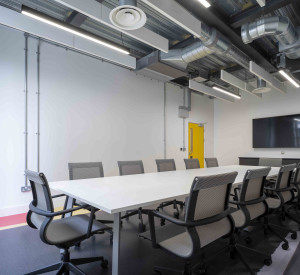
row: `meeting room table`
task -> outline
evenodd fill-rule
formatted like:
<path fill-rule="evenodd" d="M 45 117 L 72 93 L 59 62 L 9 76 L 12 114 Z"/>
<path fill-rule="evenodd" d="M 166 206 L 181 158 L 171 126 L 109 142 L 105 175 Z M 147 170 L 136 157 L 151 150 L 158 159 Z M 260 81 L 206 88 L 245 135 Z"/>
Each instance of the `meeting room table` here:
<path fill-rule="evenodd" d="M 119 269 L 121 240 L 120 235 L 120 223 L 121 213 L 125 211 L 149 206 L 170 200 L 189 195 L 192 183 L 195 177 L 200 176 L 208 176 L 237 171 L 238 173 L 234 185 L 241 184 L 247 170 L 263 168 L 256 166 L 245 166 L 233 165 L 227 166 L 186 170 L 181 170 L 159 173 L 148 173 L 135 175 L 121 176 L 76 180 L 61 181 L 49 183 L 51 189 L 81 201 L 96 208 L 114 215 L 113 232 L 112 275 L 122 274 Z M 268 176 L 276 176 L 280 168 L 273 166 Z"/>

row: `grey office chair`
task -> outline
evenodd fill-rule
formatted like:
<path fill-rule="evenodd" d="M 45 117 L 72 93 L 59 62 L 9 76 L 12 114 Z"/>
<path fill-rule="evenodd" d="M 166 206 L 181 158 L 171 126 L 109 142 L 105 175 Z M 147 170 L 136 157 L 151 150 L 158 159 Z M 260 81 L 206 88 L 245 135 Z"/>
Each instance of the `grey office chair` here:
<path fill-rule="evenodd" d="M 259 161 L 259 166 L 276 167 L 281 167 L 282 165 L 282 159 L 278 158 L 260 158 Z"/>
<path fill-rule="evenodd" d="M 205 160 L 207 168 L 216 167 L 218 167 L 219 166 L 217 158 L 205 158 Z"/>
<path fill-rule="evenodd" d="M 176 167 L 174 159 L 156 159 L 157 169 L 158 173 L 159 172 L 176 171 Z M 171 201 L 164 202 L 159 205 L 156 210 L 162 209 L 167 206 L 173 205 L 173 207 L 176 211 L 174 213 L 174 217 L 179 218 L 180 212 L 179 213 L 178 204 L 182 210 L 184 206 L 184 202 L 176 200 L 173 200 Z M 163 224 L 164 226 L 165 222 L 162 218 L 161 223 L 162 226 Z"/>
<path fill-rule="evenodd" d="M 102 162 L 87 162 L 83 163 L 68 163 L 69 175 L 69 179 L 72 180 L 96 178 L 104 177 L 104 174 Z M 67 196 L 67 200 L 66 203 L 67 207 L 73 207 L 73 205 L 80 205 L 84 204 L 84 203 L 78 200 L 72 199 L 74 198 L 68 198 Z"/>
<path fill-rule="evenodd" d="M 99 178 L 104 177 L 104 174 L 102 162 L 87 162 L 83 163 L 70 163 L 68 164 L 69 174 L 69 179 L 72 180 L 86 179 L 95 178 Z M 77 205 L 78 206 L 86 204 L 78 200 L 76 200 L 67 196 L 66 199 L 64 208 L 70 208 Z M 109 224 L 113 223 L 113 220 L 109 220 L 97 219 L 98 221 L 102 223 Z M 111 236 L 110 240 L 112 241 L 113 239 L 113 234 L 111 230 L 110 232 Z M 79 243 L 75 246 L 79 246 L 80 244 Z"/>
<path fill-rule="evenodd" d="M 38 173 L 26 170 L 25 173 L 31 185 L 32 190 L 33 200 L 29 207 L 30 209 L 27 215 L 27 222 L 29 226 L 40 231 L 40 237 L 43 242 L 49 245 L 54 245 L 60 249 L 61 257 L 61 261 L 55 264 L 27 274 L 27 275 L 40 274 L 52 271 L 58 270 L 57 274 L 69 274 L 69 271 L 79 275 L 86 274 L 75 265 L 87 264 L 98 261 L 102 262 L 102 267 L 106 269 L 108 262 L 102 257 L 98 257 L 75 259 L 70 259 L 69 248 L 73 246 L 77 243 L 87 239 L 94 234 L 99 232 L 103 232 L 110 229 L 109 227 L 97 221 L 95 221 L 93 217 L 94 209 L 87 205 L 83 205 L 75 208 L 67 209 L 58 212 L 54 212 L 52 198 L 56 198 L 64 195 L 51 196 L 49 186 L 46 178 L 43 173 Z M 65 218 L 54 220 L 55 217 L 75 211 L 84 208 L 88 208 L 91 212 L 90 218 L 86 215 L 77 215 Z"/>
<path fill-rule="evenodd" d="M 286 250 L 289 248 L 289 242 L 276 230 L 291 232 L 291 238 L 296 240 L 297 236 L 296 231 L 289 229 L 285 227 L 281 227 L 277 225 L 269 223 L 268 216 L 278 212 L 284 219 L 285 215 L 300 224 L 300 221 L 288 213 L 285 208 L 288 205 L 294 200 L 293 186 L 291 185 L 291 181 L 294 169 L 296 168 L 296 164 L 282 166 L 279 171 L 275 184 L 271 184 L 265 187 L 266 192 L 268 197 L 266 200 L 269 210 L 269 215 L 265 217 L 265 224 L 267 225 L 267 229 L 274 233 L 274 234 L 284 242 L 282 246 L 283 249 Z M 267 230 L 264 231 L 267 233 Z"/>
<path fill-rule="evenodd" d="M 299 211 L 300 209 L 300 163 L 298 163 L 297 167 L 293 175 L 292 184 L 294 188 L 295 200 L 295 201 L 292 208 L 293 208 L 297 211 Z"/>
<path fill-rule="evenodd" d="M 190 169 L 200 169 L 200 164 L 198 159 L 196 158 L 192 158 L 194 159 L 184 159 L 185 165 L 187 170 Z"/>
<path fill-rule="evenodd" d="M 119 171 L 120 176 L 131 175 L 140 174 L 144 174 L 144 168 L 143 163 L 140 159 L 140 161 L 118 161 Z M 148 214 L 148 210 L 145 210 L 141 208 L 136 209 L 128 211 L 127 210 L 125 215 L 120 218 L 123 219 L 130 219 L 128 218 L 134 215 L 138 215 L 140 221 L 139 226 L 139 232 L 144 232 L 146 227 L 145 226 L 142 215 L 144 214 Z"/>
<path fill-rule="evenodd" d="M 266 197 L 264 193 L 264 189 L 266 178 L 272 168 L 262 168 L 264 169 L 248 170 L 245 175 L 242 186 L 238 188 L 235 188 L 236 193 L 235 197 L 238 200 L 229 202 L 239 207 L 237 211 L 231 214 L 234 220 L 236 228 L 233 238 L 237 238 L 244 228 L 254 225 L 254 222 L 258 222 L 258 219 L 268 213 L 268 206 L 266 202 Z M 248 251 L 263 257 L 265 265 L 270 265 L 272 262 L 271 256 L 264 253 L 239 244 L 236 245 L 238 250 L 241 248 Z M 249 262 L 244 262 L 250 272 L 254 275 L 254 272 L 248 263 Z M 245 239 L 247 243 L 251 243 L 251 239 L 249 237 Z"/>
<path fill-rule="evenodd" d="M 243 257 L 236 248 L 236 243 L 231 243 L 219 251 L 216 251 L 213 256 L 205 257 L 203 249 L 210 244 L 220 239 L 232 236 L 234 229 L 234 222 L 230 215 L 229 200 L 229 196 L 232 185 L 237 175 L 237 172 L 229 173 L 203 177 L 196 177 L 192 184 L 190 194 L 187 201 L 184 220 L 181 220 L 157 211 L 149 211 L 149 220 L 151 239 L 154 248 L 160 248 L 178 257 L 185 259 L 185 266 L 183 272 L 171 268 L 155 267 L 156 272 L 168 271 L 172 274 L 179 273 L 186 275 L 191 275 L 194 269 L 203 274 L 206 272 L 206 265 L 210 260 L 229 248 L 231 252 L 244 260 Z M 156 217 L 168 220 L 171 223 L 165 226 L 156 228 L 154 218 Z M 190 265 L 194 260 L 196 264 L 193 266 Z"/>

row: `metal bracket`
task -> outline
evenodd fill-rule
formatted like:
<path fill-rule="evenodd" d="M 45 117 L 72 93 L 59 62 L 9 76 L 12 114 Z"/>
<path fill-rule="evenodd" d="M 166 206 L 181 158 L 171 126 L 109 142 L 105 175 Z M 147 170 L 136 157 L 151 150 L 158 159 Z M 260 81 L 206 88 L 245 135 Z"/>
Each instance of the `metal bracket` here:
<path fill-rule="evenodd" d="M 25 186 L 21 187 L 21 192 L 27 192 L 31 191 L 31 186 Z"/>

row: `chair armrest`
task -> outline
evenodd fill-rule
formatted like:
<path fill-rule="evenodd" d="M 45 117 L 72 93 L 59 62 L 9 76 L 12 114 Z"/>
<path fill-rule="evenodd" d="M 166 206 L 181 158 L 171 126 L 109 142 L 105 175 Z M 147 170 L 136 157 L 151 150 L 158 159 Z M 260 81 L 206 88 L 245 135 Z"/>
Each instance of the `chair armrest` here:
<path fill-rule="evenodd" d="M 60 195 L 56 195 L 52 196 L 52 198 L 56 198 L 64 196 L 68 196 L 65 194 L 58 194 Z"/>
<path fill-rule="evenodd" d="M 30 210 L 35 213 L 39 215 L 41 215 L 47 217 L 53 217 L 58 216 L 72 212 L 79 210 L 84 208 L 85 209 L 92 207 L 88 205 L 85 205 L 78 207 L 64 210 L 56 212 L 50 212 L 43 210 L 40 209 L 33 205 L 32 201 L 29 206 Z"/>
<path fill-rule="evenodd" d="M 87 237 L 88 239 L 91 235 L 92 228 L 95 216 L 96 208 L 92 207 L 91 206 L 90 212 L 91 210 L 90 214 L 88 228 L 87 233 Z"/>
<path fill-rule="evenodd" d="M 270 191 L 275 191 L 275 188 L 271 187 L 266 187 L 265 185 L 264 189 Z"/>

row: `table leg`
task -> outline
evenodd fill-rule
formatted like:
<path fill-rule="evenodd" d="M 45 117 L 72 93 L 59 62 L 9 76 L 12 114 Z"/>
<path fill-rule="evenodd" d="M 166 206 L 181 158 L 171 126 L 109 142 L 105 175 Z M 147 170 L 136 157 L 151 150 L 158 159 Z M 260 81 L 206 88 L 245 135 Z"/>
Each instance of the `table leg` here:
<path fill-rule="evenodd" d="M 120 249 L 120 221 L 121 213 L 117 213 L 115 214 L 114 215 L 113 234 L 113 242 L 112 261 L 112 275 L 119 275 L 119 265 L 120 257 L 119 259 Z"/>

